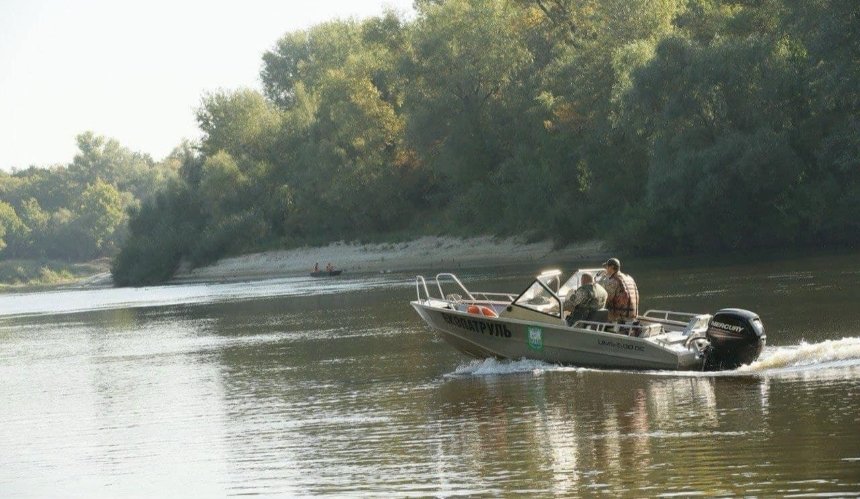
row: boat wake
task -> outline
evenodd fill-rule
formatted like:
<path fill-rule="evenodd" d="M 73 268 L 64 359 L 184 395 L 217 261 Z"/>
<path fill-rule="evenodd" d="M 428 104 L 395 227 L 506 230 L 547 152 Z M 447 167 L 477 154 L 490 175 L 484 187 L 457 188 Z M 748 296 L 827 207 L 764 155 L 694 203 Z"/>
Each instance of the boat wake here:
<path fill-rule="evenodd" d="M 501 360 L 491 358 L 487 359 L 477 359 L 461 365 L 453 372 L 446 376 L 451 377 L 490 376 L 529 373 L 536 375 L 540 375 L 547 371 L 572 371 L 583 370 L 583 368 L 578 368 L 547 363 L 539 360 L 528 359 L 512 360 Z"/>
<path fill-rule="evenodd" d="M 722 376 L 775 376 L 843 369 L 846 377 L 860 377 L 860 337 L 850 337 L 834 340 L 827 340 L 815 343 L 802 342 L 798 345 L 786 346 L 767 346 L 760 359 L 755 362 L 732 371 L 706 372 L 674 371 L 645 371 L 644 374 L 666 376 L 701 376 L 705 377 Z M 546 372 L 557 372 L 561 371 L 580 372 L 590 371 L 621 372 L 643 375 L 641 371 L 606 370 L 563 366 L 530 359 L 510 360 L 482 359 L 462 364 L 446 377 L 493 376 L 527 373 L 538 376 Z"/>
<path fill-rule="evenodd" d="M 794 346 L 767 347 L 764 351 L 761 358 L 747 366 L 742 366 L 735 372 L 744 373 L 766 373 L 776 371 L 792 371 L 838 367 L 849 367 L 860 366 L 860 337 L 849 337 L 836 340 L 827 340 L 816 343 L 803 342 Z"/>

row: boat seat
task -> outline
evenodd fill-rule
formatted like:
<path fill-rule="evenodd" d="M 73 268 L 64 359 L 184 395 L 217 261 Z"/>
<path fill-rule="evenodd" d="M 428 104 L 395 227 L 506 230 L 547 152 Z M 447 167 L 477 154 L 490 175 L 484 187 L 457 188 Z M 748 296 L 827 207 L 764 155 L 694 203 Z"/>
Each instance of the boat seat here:
<path fill-rule="evenodd" d="M 659 334 L 663 332 L 662 328 L 660 324 L 640 324 L 638 333 L 638 337 L 643 338 L 651 337 L 651 336 Z"/>
<path fill-rule="evenodd" d="M 609 310 L 604 308 L 590 312 L 586 320 L 590 321 L 599 322 L 609 322 Z"/>
<path fill-rule="evenodd" d="M 606 309 L 592 310 L 587 316 L 580 319 L 581 320 L 592 322 L 602 322 L 607 323 L 609 322 L 608 317 L 609 311 Z M 583 326 L 587 329 L 597 330 L 598 326 L 594 324 L 588 324 Z"/>

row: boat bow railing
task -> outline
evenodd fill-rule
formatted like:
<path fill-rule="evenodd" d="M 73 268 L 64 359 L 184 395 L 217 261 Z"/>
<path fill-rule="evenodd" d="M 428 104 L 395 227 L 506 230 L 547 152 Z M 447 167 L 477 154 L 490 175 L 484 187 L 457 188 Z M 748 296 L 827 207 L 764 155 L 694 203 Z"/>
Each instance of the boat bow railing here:
<path fill-rule="evenodd" d="M 439 291 L 440 297 L 445 300 L 445 295 L 441 284 L 440 277 L 446 277 L 451 278 L 459 287 L 471 301 L 475 301 L 475 298 L 457 277 L 457 276 L 452 273 L 441 273 L 436 275 L 436 283 Z"/>
<path fill-rule="evenodd" d="M 446 296 L 443 288 L 442 281 L 446 278 L 454 282 L 464 294 L 464 296 L 468 301 L 477 303 L 484 302 L 512 302 L 517 296 L 509 293 L 474 291 L 469 291 L 456 275 L 449 273 L 441 273 L 436 275 L 435 280 L 439 295 L 439 299 L 445 301 L 450 301 Z M 436 299 L 431 295 L 425 278 L 417 274 L 415 283 L 417 300 L 422 303 Z"/>
<path fill-rule="evenodd" d="M 517 296 L 513 294 L 504 293 L 488 292 L 480 292 L 476 291 L 471 293 L 476 297 L 482 297 L 484 301 L 505 301 L 512 302 Z M 502 298 L 504 299 L 495 300 L 492 298 Z"/>
<path fill-rule="evenodd" d="M 430 301 L 430 296 L 426 281 L 424 277 L 419 274 L 416 278 L 416 287 L 417 301 L 419 302 Z M 421 287 L 423 287 L 425 298 L 426 299 L 422 300 L 421 295 Z"/>

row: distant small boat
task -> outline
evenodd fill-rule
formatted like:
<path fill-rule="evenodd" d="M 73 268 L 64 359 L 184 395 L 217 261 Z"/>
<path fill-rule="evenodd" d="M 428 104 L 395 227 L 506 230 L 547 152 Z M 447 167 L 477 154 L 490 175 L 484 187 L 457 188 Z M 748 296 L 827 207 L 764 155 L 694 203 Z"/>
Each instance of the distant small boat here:
<path fill-rule="evenodd" d="M 342 274 L 343 270 L 334 270 L 328 271 L 323 270 L 319 271 L 311 271 L 310 276 L 315 278 L 322 277 L 328 277 L 337 276 Z"/>

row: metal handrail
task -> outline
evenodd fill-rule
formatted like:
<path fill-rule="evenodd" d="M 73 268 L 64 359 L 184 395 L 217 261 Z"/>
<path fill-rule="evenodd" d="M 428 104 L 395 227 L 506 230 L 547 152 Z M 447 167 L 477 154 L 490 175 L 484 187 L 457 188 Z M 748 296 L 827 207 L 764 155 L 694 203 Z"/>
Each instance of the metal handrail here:
<path fill-rule="evenodd" d="M 592 325 L 598 327 L 597 331 L 604 332 L 606 327 L 613 326 L 613 327 L 617 326 L 620 328 L 641 329 L 644 330 L 650 327 L 646 325 L 636 324 L 624 324 L 616 322 L 606 322 L 583 320 L 579 320 L 574 323 L 572 327 L 578 327 L 582 324 L 587 325 Z"/>
<path fill-rule="evenodd" d="M 690 313 L 651 309 L 642 314 L 642 318 L 661 318 L 665 320 L 673 320 L 669 319 L 669 315 L 681 316 L 691 318 L 700 316 L 705 314 Z M 652 316 L 652 314 L 662 314 L 663 317 Z"/>
<path fill-rule="evenodd" d="M 506 298 L 508 301 L 512 301 L 517 297 L 514 295 L 506 293 L 486 292 L 475 291 L 473 294 L 476 296 L 483 296 L 486 301 L 491 301 L 491 297 L 501 297 Z"/>
<path fill-rule="evenodd" d="M 585 328 L 582 326 L 595 326 L 596 328 L 595 330 L 600 332 L 604 331 L 606 326 L 613 326 L 617 323 L 610 323 L 594 321 L 583 320 L 579 320 L 574 323 L 572 327 L 577 328 L 575 327 Z"/>
<path fill-rule="evenodd" d="M 702 320 L 710 315 L 708 314 L 701 314 L 660 310 L 649 310 L 639 317 L 645 320 L 652 322 L 657 322 L 684 328 L 684 332 L 688 334 L 701 324 Z M 675 316 L 681 318 L 685 318 L 686 320 L 669 319 L 670 316 Z"/>
<path fill-rule="evenodd" d="M 428 302 L 430 299 L 429 290 L 428 290 L 425 278 L 419 274 L 416 278 L 416 289 L 417 301 L 422 302 L 421 298 L 420 293 L 419 283 L 423 285 L 424 291 Z"/>
<path fill-rule="evenodd" d="M 440 277 L 444 276 L 449 277 L 456 282 L 459 286 L 469 298 L 470 300 L 474 301 L 475 299 L 473 295 L 469 291 L 455 275 L 451 273 L 441 273 L 436 275 L 436 283 L 441 297 L 444 299 L 445 294 L 444 293 L 440 281 Z"/>
<path fill-rule="evenodd" d="M 440 277 L 450 277 L 460 288 L 465 294 L 469 301 L 477 303 L 483 301 L 488 303 L 503 301 L 512 302 L 517 296 L 509 293 L 487 292 L 477 291 L 473 292 L 469 291 L 461 281 L 454 274 L 446 273 L 436 275 L 436 282 L 439 293 L 440 300 L 446 300 L 444 292 L 441 284 Z M 430 293 L 424 276 L 416 275 L 416 297 L 419 302 L 427 301 L 434 299 Z M 421 291 L 423 287 L 425 298 L 422 300 Z"/>

